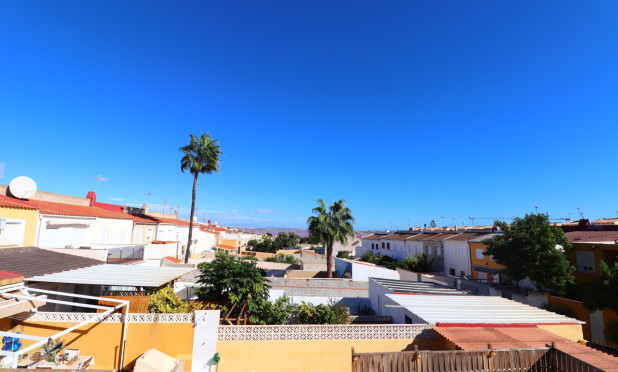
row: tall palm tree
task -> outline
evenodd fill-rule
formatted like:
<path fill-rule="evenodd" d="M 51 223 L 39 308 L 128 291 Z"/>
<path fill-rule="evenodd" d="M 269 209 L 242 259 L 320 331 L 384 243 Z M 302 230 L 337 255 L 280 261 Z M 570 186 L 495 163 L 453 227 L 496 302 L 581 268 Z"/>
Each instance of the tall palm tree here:
<path fill-rule="evenodd" d="M 354 234 L 353 227 L 354 219 L 349 208 L 345 207 L 345 200 L 340 200 L 331 204 L 328 209 L 322 199 L 318 199 L 318 206 L 312 209 L 314 216 L 309 217 L 307 221 L 310 235 L 314 240 L 318 241 L 326 248 L 327 262 L 327 273 L 329 278 L 332 278 L 332 270 L 333 264 L 332 260 L 333 246 L 335 242 L 339 242 L 343 244 L 347 244 L 347 236 Z"/>
<path fill-rule="evenodd" d="M 199 139 L 191 133 L 191 139 L 190 144 L 178 149 L 184 154 L 181 160 L 181 172 L 188 170 L 194 177 L 193 184 L 189 231 L 187 249 L 186 249 L 184 262 L 188 263 L 190 249 L 192 240 L 193 222 L 195 209 L 196 191 L 196 186 L 199 174 L 202 173 L 210 174 L 214 172 L 219 172 L 219 164 L 221 152 L 219 145 L 218 140 L 212 140 L 208 133 L 203 133 Z"/>

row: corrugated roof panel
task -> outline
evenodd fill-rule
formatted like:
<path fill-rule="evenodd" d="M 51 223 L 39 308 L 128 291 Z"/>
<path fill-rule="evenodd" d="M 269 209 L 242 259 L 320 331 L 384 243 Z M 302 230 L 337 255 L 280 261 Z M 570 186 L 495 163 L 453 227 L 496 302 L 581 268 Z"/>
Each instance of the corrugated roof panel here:
<path fill-rule="evenodd" d="M 449 323 L 476 324 L 515 324 L 519 323 L 532 324 L 556 324 L 560 323 L 573 324 L 582 324 L 586 323 L 578 320 L 496 296 L 456 296 L 452 295 L 432 296 L 430 300 L 425 296 L 413 296 L 394 294 L 387 294 L 386 296 L 416 315 L 425 320 L 428 324 Z"/>
<path fill-rule="evenodd" d="M 107 264 L 50 274 L 32 277 L 28 279 L 28 282 L 47 282 L 77 284 L 143 287 L 160 287 L 196 269 L 194 268 L 162 267 L 135 265 L 119 265 Z"/>

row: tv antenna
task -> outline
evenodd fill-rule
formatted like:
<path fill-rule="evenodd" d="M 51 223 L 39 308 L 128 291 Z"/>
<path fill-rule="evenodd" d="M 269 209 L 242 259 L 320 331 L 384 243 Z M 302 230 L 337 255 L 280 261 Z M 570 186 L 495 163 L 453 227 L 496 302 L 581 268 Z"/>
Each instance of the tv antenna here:
<path fill-rule="evenodd" d="M 165 215 L 165 210 L 166 204 L 168 201 L 167 197 L 165 200 L 164 198 L 163 212 L 164 217 Z"/>
<path fill-rule="evenodd" d="M 474 216 L 470 215 L 472 216 L 469 216 L 470 221 L 471 219 L 472 225 L 473 227 L 474 225 Z"/>
<path fill-rule="evenodd" d="M 581 219 L 585 218 L 583 217 L 583 213 L 581 212 L 579 206 L 577 209 L 579 216 L 580 220 Z"/>
<path fill-rule="evenodd" d="M 100 182 L 105 181 L 107 181 L 108 180 L 101 175 L 98 175 L 95 179 L 95 192 Z"/>

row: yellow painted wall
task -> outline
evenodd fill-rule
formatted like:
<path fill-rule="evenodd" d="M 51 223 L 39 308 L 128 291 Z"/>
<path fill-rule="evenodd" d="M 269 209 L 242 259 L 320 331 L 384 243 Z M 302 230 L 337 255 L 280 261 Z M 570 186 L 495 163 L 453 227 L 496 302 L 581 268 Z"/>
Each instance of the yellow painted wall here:
<path fill-rule="evenodd" d="M 191 370 L 191 364 L 193 341 L 193 323 L 128 323 L 124 366 L 132 368 L 136 359 L 148 350 L 154 348 L 172 357 L 185 360 L 185 370 Z M 80 355 L 95 355 L 95 369 L 114 369 L 118 367 L 120 352 L 122 323 L 102 323 L 86 325 L 62 337 L 68 347 L 72 349 L 80 349 Z M 59 332 L 75 324 L 67 322 L 26 322 L 19 323 L 10 331 L 47 337 Z M 34 341 L 23 340 L 24 346 L 31 345 Z M 2 326 L 6 328 L 7 324 L 0 323 L 0 330 Z"/>
<path fill-rule="evenodd" d="M 574 300 L 553 296 L 548 294 L 548 301 L 549 305 L 553 308 L 564 308 L 568 309 L 572 311 L 576 319 L 586 322 L 586 324 L 582 325 L 583 337 L 586 340 L 591 340 L 591 336 L 590 319 L 589 312 L 584 306 L 582 302 Z"/>
<path fill-rule="evenodd" d="M 219 372 L 267 372 L 272 371 L 283 372 L 336 371 L 351 371 L 351 348 L 355 347 L 355 352 L 394 352 L 414 349 L 412 345 L 418 345 L 421 350 L 445 350 L 445 345 L 442 338 L 422 340 L 313 340 L 291 341 L 217 341 L 217 350 L 221 358 Z"/>
<path fill-rule="evenodd" d="M 36 229 L 37 227 L 39 212 L 37 209 L 29 209 L 13 208 L 0 206 L 0 218 L 22 219 L 26 221 L 25 226 L 23 246 L 34 246 L 35 242 Z"/>
<path fill-rule="evenodd" d="M 581 325 L 577 324 L 565 324 L 563 325 L 537 325 L 537 327 L 553 333 L 573 341 L 578 341 L 584 339 Z"/>
<path fill-rule="evenodd" d="M 591 273 L 576 271 L 572 272 L 577 282 L 586 282 L 598 278 L 598 266 L 601 260 L 603 260 L 611 266 L 613 262 L 608 262 L 608 260 L 615 259 L 616 252 L 618 252 L 618 245 L 614 244 L 584 243 L 572 243 L 573 248 L 565 253 L 571 264 L 577 269 L 576 251 L 593 252 L 594 256 L 595 272 Z"/>
<path fill-rule="evenodd" d="M 476 258 L 476 249 L 483 249 L 484 252 L 487 249 L 488 245 L 479 243 L 473 243 L 469 243 L 470 253 L 470 257 L 472 269 L 473 277 L 475 279 L 479 279 L 476 270 L 474 270 L 474 266 L 479 266 L 494 269 L 501 270 L 505 268 L 505 267 L 490 259 L 490 256 L 486 255 L 483 256 L 483 259 Z M 492 276 L 488 274 L 488 281 L 492 283 L 493 279 Z"/>

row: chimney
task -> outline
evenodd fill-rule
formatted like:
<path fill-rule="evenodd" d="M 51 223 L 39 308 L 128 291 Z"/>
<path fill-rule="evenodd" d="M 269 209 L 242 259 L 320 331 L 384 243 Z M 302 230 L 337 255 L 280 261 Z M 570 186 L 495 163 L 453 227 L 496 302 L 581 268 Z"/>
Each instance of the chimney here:
<path fill-rule="evenodd" d="M 143 211 L 145 211 L 142 213 L 147 214 L 148 212 L 148 204 L 144 203 L 142 209 L 143 207 Z"/>
<path fill-rule="evenodd" d="M 447 229 L 447 227 L 445 226 L 443 226 L 443 233 L 446 233 Z"/>
<path fill-rule="evenodd" d="M 209 227 L 211 225 L 211 221 L 209 218 L 208 223 Z"/>
<path fill-rule="evenodd" d="M 89 191 L 87 194 L 86 198 L 90 200 L 90 202 L 89 206 L 93 206 L 96 202 L 96 193 L 93 191 Z"/>
<path fill-rule="evenodd" d="M 426 231 L 426 224 L 425 222 L 423 230 Z"/>
<path fill-rule="evenodd" d="M 458 228 L 456 224 L 454 227 L 454 231 L 457 232 L 458 232 Z"/>

